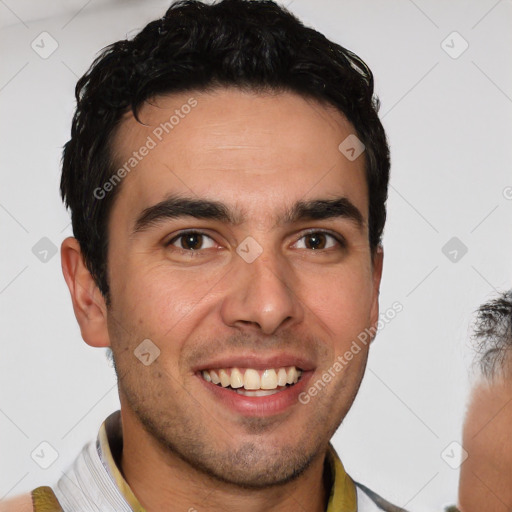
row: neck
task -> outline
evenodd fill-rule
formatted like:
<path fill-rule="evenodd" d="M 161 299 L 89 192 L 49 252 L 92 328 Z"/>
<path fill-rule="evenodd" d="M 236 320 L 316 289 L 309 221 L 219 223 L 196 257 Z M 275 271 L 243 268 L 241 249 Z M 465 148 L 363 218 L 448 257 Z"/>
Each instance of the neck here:
<path fill-rule="evenodd" d="M 155 512 L 163 510 L 181 510 L 191 512 L 215 511 L 236 512 L 242 509 L 247 512 L 294 512 L 298 509 L 309 512 L 322 512 L 326 510 L 329 493 L 329 483 L 324 478 L 324 464 L 327 447 L 297 479 L 282 485 L 259 489 L 248 489 L 220 481 L 195 469 L 174 454 L 164 451 L 161 447 L 138 423 L 131 415 L 122 412 L 123 438 L 123 448 L 120 463 L 121 472 L 136 497 L 147 512 Z"/>

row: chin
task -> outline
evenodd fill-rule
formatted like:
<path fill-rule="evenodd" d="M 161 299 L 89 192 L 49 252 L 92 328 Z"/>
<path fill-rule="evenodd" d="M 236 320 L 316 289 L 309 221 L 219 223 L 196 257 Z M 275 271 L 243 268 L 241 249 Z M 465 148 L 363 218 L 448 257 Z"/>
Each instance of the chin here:
<path fill-rule="evenodd" d="M 280 450 L 263 449 L 257 443 L 244 443 L 240 448 L 225 453 L 210 454 L 209 458 L 198 465 L 193 464 L 198 470 L 217 480 L 239 487 L 250 489 L 259 489 L 283 485 L 296 479 L 305 472 L 315 457 L 305 453 L 302 447 L 292 450 L 287 447 Z"/>

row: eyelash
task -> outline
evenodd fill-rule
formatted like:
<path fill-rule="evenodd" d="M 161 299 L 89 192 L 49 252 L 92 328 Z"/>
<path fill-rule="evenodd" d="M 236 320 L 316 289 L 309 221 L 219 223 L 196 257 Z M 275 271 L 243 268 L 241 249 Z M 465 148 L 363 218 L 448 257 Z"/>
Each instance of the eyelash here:
<path fill-rule="evenodd" d="M 300 240 L 305 237 L 316 234 L 324 234 L 334 239 L 338 244 L 340 249 L 346 248 L 346 241 L 341 235 L 332 233 L 324 230 L 313 229 L 303 234 L 298 240 Z M 170 247 L 173 243 L 187 235 L 193 234 L 205 236 L 210 239 L 213 240 L 211 236 L 204 232 L 196 230 L 187 230 L 174 237 L 165 244 L 166 247 Z M 177 247 L 173 249 L 180 251 L 180 252 L 194 257 L 201 256 L 204 250 L 200 249 L 196 250 L 184 249 Z M 330 250 L 331 248 L 327 249 L 309 250 L 313 252 L 322 252 Z"/>

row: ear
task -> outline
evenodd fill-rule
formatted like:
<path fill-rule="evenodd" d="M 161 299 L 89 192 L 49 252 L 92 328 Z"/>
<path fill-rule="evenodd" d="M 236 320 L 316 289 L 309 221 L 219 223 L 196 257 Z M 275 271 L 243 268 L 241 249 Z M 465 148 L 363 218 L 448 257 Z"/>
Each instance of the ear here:
<path fill-rule="evenodd" d="M 379 296 L 383 265 L 383 259 L 384 255 L 382 246 L 379 245 L 372 256 L 372 269 L 373 291 L 371 311 L 370 316 L 371 324 L 376 330 L 379 319 Z"/>
<path fill-rule="evenodd" d="M 82 337 L 86 343 L 94 347 L 110 347 L 107 325 L 107 309 L 105 300 L 86 266 L 78 241 L 73 237 L 67 237 L 61 245 L 61 261 L 63 274 L 71 295 L 75 315 L 80 327 Z"/>

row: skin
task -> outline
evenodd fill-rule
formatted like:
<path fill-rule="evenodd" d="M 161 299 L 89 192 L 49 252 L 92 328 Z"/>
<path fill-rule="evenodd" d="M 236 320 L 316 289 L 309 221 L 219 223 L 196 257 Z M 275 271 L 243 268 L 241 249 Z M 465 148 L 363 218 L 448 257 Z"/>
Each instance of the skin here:
<path fill-rule="evenodd" d="M 322 475 L 327 444 L 352 404 L 363 376 L 368 354 L 367 345 L 306 406 L 298 402 L 278 414 L 249 416 L 224 406 L 195 374 L 194 367 L 222 356 L 270 356 L 285 353 L 306 357 L 313 365 L 310 383 L 317 381 L 349 347 L 358 334 L 378 322 L 378 298 L 383 256 L 380 248 L 372 254 L 368 241 L 368 198 L 363 156 L 350 162 L 337 147 L 355 128 L 336 110 L 291 93 L 257 93 L 226 89 L 158 97 L 140 110 L 144 126 L 126 114 L 115 139 L 115 153 L 120 165 L 148 139 L 155 127 L 193 96 L 198 104 L 124 179 L 109 220 L 108 270 L 112 304 L 108 307 L 83 263 L 76 239 L 68 238 L 62 244 L 62 265 L 84 341 L 93 347 L 112 347 L 118 376 L 124 439 L 121 470 L 138 499 L 149 512 L 160 510 L 286 511 L 300 508 L 310 511 L 324 511 L 328 495 Z M 240 225 L 189 217 L 167 220 L 133 235 L 134 222 L 144 209 L 161 201 L 170 193 L 218 200 L 246 216 Z M 362 224 L 343 218 L 275 224 L 284 209 L 300 199 L 331 199 L 342 195 L 361 211 Z M 208 236 L 193 257 L 186 253 L 182 238 L 166 246 L 182 229 L 202 229 Z M 133 355 L 136 348 L 147 337 L 160 348 L 160 356 L 146 367 Z M 236 247 L 249 235 L 264 249 L 250 265 L 236 253 Z M 313 249 L 305 230 L 313 228 L 344 236 L 344 247 L 328 236 L 322 240 L 321 250 Z"/>
<path fill-rule="evenodd" d="M 492 381 L 482 380 L 473 389 L 464 426 L 463 445 L 469 456 L 461 467 L 459 490 L 459 507 L 462 512 L 507 512 L 512 510 L 512 440 L 510 433 L 512 422 L 512 384 L 509 379 L 497 378 Z"/>

